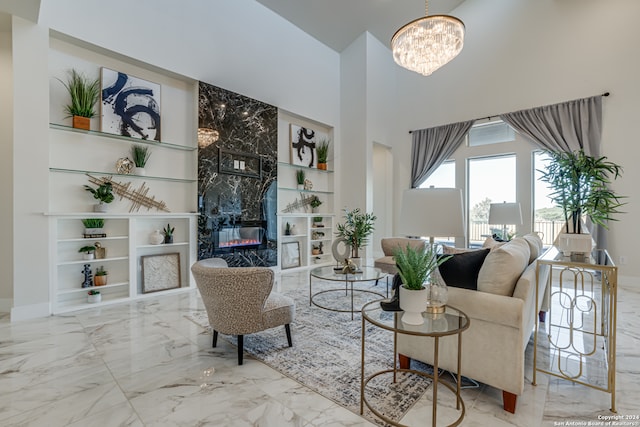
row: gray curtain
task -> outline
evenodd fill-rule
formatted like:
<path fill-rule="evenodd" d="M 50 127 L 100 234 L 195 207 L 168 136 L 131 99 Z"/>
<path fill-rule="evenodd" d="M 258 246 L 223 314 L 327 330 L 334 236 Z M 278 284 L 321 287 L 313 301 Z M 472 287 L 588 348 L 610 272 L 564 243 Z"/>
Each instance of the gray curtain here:
<path fill-rule="evenodd" d="M 587 98 L 500 115 L 503 120 L 524 136 L 545 150 L 556 151 L 575 151 L 581 149 L 589 156 L 600 157 L 602 114 L 602 96 Z M 605 228 L 601 226 L 593 227 L 592 224 L 587 223 L 597 248 L 606 249 L 607 245 L 607 233 Z"/>
<path fill-rule="evenodd" d="M 465 136 L 473 124 L 474 120 L 470 121 L 451 124 L 433 128 L 418 130 L 412 132 L 412 150 L 411 187 L 416 188 L 429 176 L 448 158 L 453 154 L 463 141 Z"/>
<path fill-rule="evenodd" d="M 517 131 L 544 149 L 552 151 L 575 151 L 582 148 L 587 155 L 599 157 L 600 151 L 602 116 L 602 96 L 597 96 L 567 102 L 504 114 L 499 116 Z"/>

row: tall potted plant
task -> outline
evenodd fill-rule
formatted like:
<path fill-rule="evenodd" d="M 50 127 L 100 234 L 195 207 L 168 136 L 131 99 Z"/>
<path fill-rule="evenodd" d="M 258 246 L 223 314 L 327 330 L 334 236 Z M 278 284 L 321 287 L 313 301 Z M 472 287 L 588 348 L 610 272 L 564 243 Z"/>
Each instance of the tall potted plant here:
<path fill-rule="evenodd" d="M 353 261 L 359 269 L 361 265 L 359 250 L 368 243 L 368 237 L 374 232 L 374 223 L 377 218 L 373 213 L 362 213 L 359 208 L 351 210 L 345 209 L 344 213 L 345 222 L 337 225 L 337 230 L 336 235 L 346 241 L 351 247 Z"/>
<path fill-rule="evenodd" d="M 141 176 L 145 176 L 146 174 L 145 166 L 151 154 L 150 148 L 146 146 L 136 144 L 131 147 L 131 153 L 135 167 L 135 171 L 134 173 Z"/>
<path fill-rule="evenodd" d="M 90 129 L 90 118 L 95 117 L 95 105 L 99 98 L 100 94 L 100 79 L 92 80 L 73 68 L 66 83 L 58 79 L 65 87 L 68 91 L 72 101 L 64 107 L 69 117 L 73 117 L 73 127 L 88 130 Z"/>
<path fill-rule="evenodd" d="M 563 210 L 565 222 L 564 232 L 558 238 L 560 249 L 567 252 L 591 253 L 592 239 L 583 225 L 584 216 L 588 218 L 594 223 L 608 228 L 608 221 L 616 220 L 613 215 L 620 213 L 619 209 L 623 204 L 621 200 L 622 196 L 616 195 L 608 186 L 611 182 L 619 177 L 622 172 L 622 167 L 612 162 L 607 161 L 605 157 L 594 157 L 585 154 L 583 150 L 578 150 L 571 152 L 547 152 L 551 160 L 544 170 L 540 170 L 542 181 L 547 183 L 552 192 L 549 196 Z M 582 240 L 584 243 L 575 243 Z"/>

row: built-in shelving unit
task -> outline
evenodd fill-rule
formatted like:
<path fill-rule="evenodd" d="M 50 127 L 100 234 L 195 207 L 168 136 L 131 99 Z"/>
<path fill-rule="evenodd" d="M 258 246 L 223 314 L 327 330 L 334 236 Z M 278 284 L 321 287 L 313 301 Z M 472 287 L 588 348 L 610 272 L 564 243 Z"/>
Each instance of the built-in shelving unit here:
<path fill-rule="evenodd" d="M 333 262 L 331 248 L 335 232 L 333 223 L 334 219 L 334 214 L 309 213 L 286 213 L 280 215 L 280 220 L 285 227 L 288 222 L 293 228 L 293 234 L 287 235 L 283 233 L 280 240 L 282 244 L 293 242 L 298 242 L 300 258 L 300 266 L 284 269 L 283 272 L 295 271 L 328 264 Z M 321 253 L 314 253 L 314 248 L 321 251 Z M 322 219 L 315 222 L 315 218 Z"/>

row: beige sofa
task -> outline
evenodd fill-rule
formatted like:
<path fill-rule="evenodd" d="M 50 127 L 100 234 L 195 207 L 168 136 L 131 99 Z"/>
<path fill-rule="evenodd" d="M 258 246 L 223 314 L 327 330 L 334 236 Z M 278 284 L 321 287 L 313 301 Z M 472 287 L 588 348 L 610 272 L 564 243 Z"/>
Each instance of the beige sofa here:
<path fill-rule="evenodd" d="M 514 414 L 517 397 L 523 392 L 525 361 L 524 353 L 534 327 L 535 311 L 536 264 L 535 260 L 542 252 L 542 242 L 537 235 L 531 234 L 511 241 L 492 249 L 481 264 L 477 281 L 478 290 L 449 287 L 448 304 L 466 313 L 470 320 L 470 328 L 462 333 L 462 375 L 494 387 L 503 391 L 503 408 Z M 433 339 L 398 334 L 398 350 L 401 367 L 407 368 L 412 358 L 429 364 L 433 363 Z M 439 351 L 439 367 L 455 373 L 457 369 L 457 336 L 440 338 Z M 539 281 L 539 307 L 546 311 L 548 296 L 546 289 L 548 270 L 544 270 Z"/>

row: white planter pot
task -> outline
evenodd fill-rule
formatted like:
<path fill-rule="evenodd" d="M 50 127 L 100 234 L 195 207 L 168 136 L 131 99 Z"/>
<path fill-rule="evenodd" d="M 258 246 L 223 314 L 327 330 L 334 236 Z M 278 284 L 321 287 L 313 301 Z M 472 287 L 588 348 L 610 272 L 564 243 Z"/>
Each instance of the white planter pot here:
<path fill-rule="evenodd" d="M 97 303 L 101 302 L 101 294 L 95 294 L 93 295 L 88 295 L 87 297 L 88 303 Z"/>
<path fill-rule="evenodd" d="M 107 212 L 108 209 L 107 204 L 104 203 L 94 204 L 94 212 L 100 212 L 102 213 Z"/>
<path fill-rule="evenodd" d="M 93 235 L 98 234 L 104 234 L 104 228 L 85 228 L 84 233 L 85 234 L 89 234 Z"/>
<path fill-rule="evenodd" d="M 411 325 L 419 325 L 423 324 L 424 320 L 422 313 L 425 311 L 428 299 L 428 293 L 427 289 L 415 290 L 407 290 L 403 284 L 400 288 L 400 307 L 404 312 L 401 319 L 403 323 Z"/>
<path fill-rule="evenodd" d="M 83 259 L 86 260 L 93 260 L 94 258 L 94 254 L 92 253 L 86 253 L 83 255 Z"/>
<path fill-rule="evenodd" d="M 586 254 L 590 254 L 595 245 L 595 243 L 590 234 L 576 234 L 560 233 L 557 238 L 556 243 L 557 247 L 565 256 L 569 256 L 573 253 Z"/>
<path fill-rule="evenodd" d="M 134 170 L 134 174 L 137 175 L 142 176 L 146 176 L 146 169 L 142 167 L 135 167 Z"/>

